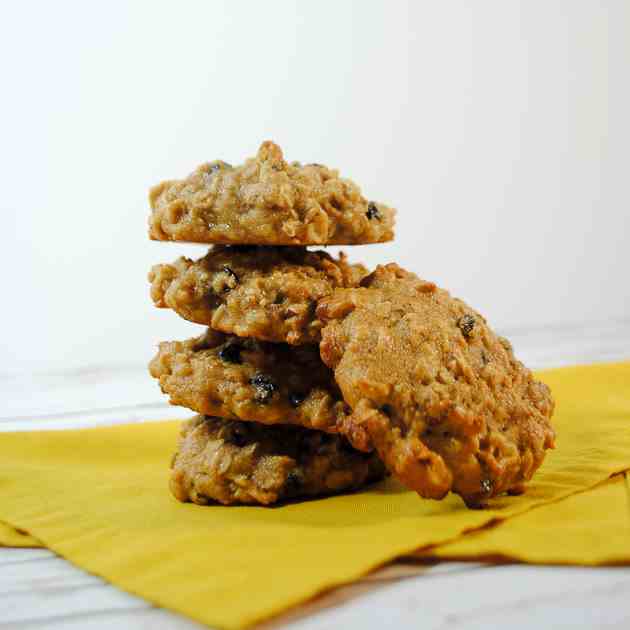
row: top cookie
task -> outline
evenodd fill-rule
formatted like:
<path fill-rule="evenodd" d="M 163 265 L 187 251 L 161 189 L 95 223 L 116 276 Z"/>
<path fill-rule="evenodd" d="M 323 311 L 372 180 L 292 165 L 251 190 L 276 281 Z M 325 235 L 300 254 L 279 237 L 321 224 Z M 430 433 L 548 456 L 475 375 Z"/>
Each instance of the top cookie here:
<path fill-rule="evenodd" d="M 335 379 L 353 412 L 341 421 L 340 429 L 357 448 L 374 446 L 392 473 L 422 496 L 439 499 L 451 491 L 460 494 L 469 506 L 479 505 L 485 499 L 505 491 L 517 491 L 542 463 L 545 450 L 554 446 L 554 432 L 549 422 L 554 406 L 548 387 L 534 379 L 530 371 L 514 358 L 510 343 L 494 334 L 482 316 L 448 293 L 393 264 L 378 269 L 362 281 L 362 288 L 337 289 L 319 303 L 317 314 L 324 324 L 320 349 L 323 361 L 335 370 Z"/>
<path fill-rule="evenodd" d="M 269 141 L 262 144 L 256 156 L 235 167 L 220 161 L 203 164 L 184 180 L 165 181 L 152 188 L 149 195 L 152 211 L 149 221 L 149 235 L 152 240 L 228 244 L 283 245 L 365 244 L 392 241 L 395 210 L 364 198 L 358 186 L 348 179 L 340 178 L 337 171 L 318 164 L 286 163 L 280 147 Z"/>

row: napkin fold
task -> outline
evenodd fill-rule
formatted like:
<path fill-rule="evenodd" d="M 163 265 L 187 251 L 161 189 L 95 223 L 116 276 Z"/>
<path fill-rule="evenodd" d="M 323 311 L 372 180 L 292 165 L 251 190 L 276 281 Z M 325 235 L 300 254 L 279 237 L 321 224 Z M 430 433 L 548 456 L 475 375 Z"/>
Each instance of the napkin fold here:
<path fill-rule="evenodd" d="M 36 548 L 44 546 L 40 542 L 26 532 L 11 526 L 8 523 L 0 522 L 0 547 L 27 548 Z"/>
<path fill-rule="evenodd" d="M 201 506 L 177 503 L 167 492 L 168 463 L 175 444 L 178 422 L 151 423 L 72 431 L 0 434 L 0 520 L 25 531 L 70 561 L 124 589 L 204 623 L 225 628 L 240 628 L 275 614 L 330 587 L 353 580 L 381 564 L 419 548 L 474 540 L 461 535 L 513 517 L 521 516 L 474 536 L 497 535 L 508 526 L 523 530 L 490 545 L 498 555 L 501 544 L 530 558 L 552 556 L 534 548 L 540 541 L 525 531 L 547 527 L 559 534 L 567 518 L 577 519 L 595 493 L 589 492 L 570 508 L 559 500 L 593 487 L 611 475 L 630 468 L 630 363 L 568 368 L 539 374 L 551 387 L 558 402 L 554 423 L 558 433 L 557 446 L 521 497 L 497 497 L 483 510 L 468 510 L 456 495 L 439 502 L 422 500 L 391 479 L 358 493 L 285 505 L 276 508 Z M 543 516 L 552 505 L 567 507 L 565 517 Z M 0 528 L 0 543 L 12 544 L 10 528 Z M 624 525 L 620 510 L 611 526 Z M 597 498 L 599 510 L 611 497 Z M 445 554 L 462 550 L 448 545 Z"/>

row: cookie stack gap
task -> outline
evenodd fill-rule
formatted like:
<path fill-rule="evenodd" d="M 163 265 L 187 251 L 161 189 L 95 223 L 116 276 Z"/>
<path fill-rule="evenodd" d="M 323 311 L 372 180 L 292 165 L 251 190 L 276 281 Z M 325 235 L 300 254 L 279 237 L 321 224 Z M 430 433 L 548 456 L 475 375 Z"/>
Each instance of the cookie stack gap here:
<path fill-rule="evenodd" d="M 222 503 L 270 504 L 278 501 L 349 491 L 384 477 L 386 469 L 374 451 L 357 451 L 338 430 L 338 423 L 349 412 L 330 368 L 321 361 L 319 349 L 322 324 L 317 315 L 317 304 L 338 289 L 358 287 L 368 272 L 362 264 L 350 264 L 342 253 L 336 258 L 323 251 L 307 251 L 308 245 L 365 244 L 393 239 L 394 209 L 366 200 L 352 181 L 340 178 L 336 171 L 318 164 L 286 163 L 279 146 L 265 141 L 255 157 L 234 168 L 221 160 L 202 165 L 185 180 L 163 182 L 151 190 L 150 238 L 157 240 L 199 242 L 213 245 L 204 257 L 195 261 L 185 258 L 154 266 L 149 275 L 152 299 L 157 307 L 171 309 L 186 320 L 208 327 L 195 339 L 161 343 L 149 369 L 173 404 L 184 406 L 200 414 L 184 424 L 172 465 L 171 490 L 177 499 L 201 504 Z"/>

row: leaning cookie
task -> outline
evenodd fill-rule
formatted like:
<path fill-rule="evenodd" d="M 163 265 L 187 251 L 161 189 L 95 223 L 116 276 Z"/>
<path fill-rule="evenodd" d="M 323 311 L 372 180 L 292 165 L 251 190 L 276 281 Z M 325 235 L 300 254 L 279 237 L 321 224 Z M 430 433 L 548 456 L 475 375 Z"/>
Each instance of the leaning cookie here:
<path fill-rule="evenodd" d="M 288 245 L 361 244 L 389 241 L 393 238 L 394 210 L 382 204 L 367 201 L 356 184 L 340 177 L 337 171 L 318 164 L 286 163 L 280 148 L 272 142 L 264 142 L 255 156 L 235 168 L 221 161 L 203 164 L 184 180 L 165 181 L 151 189 L 149 198 L 152 211 L 149 221 L 149 235 L 153 240 L 195 242 L 221 244 Z"/>
<path fill-rule="evenodd" d="M 554 433 L 550 421 L 554 406 L 548 386 L 534 379 L 530 371 L 514 358 L 510 343 L 494 334 L 482 316 L 434 285 L 392 264 L 379 268 L 362 282 L 362 288 L 338 290 L 320 302 L 317 313 L 325 324 L 322 332 L 321 357 L 335 372 L 335 378 L 352 412 L 339 425 L 357 449 L 375 447 L 392 474 L 424 497 L 439 499 L 451 491 L 461 495 L 468 505 L 479 505 L 483 500 L 506 491 L 518 491 L 542 463 L 546 449 L 554 447 Z"/>
<path fill-rule="evenodd" d="M 291 426 L 267 426 L 254 422 L 240 422 L 205 416 L 197 416 L 183 425 L 177 452 L 173 458 L 170 488 L 176 499 L 204 505 L 214 501 L 223 504 L 270 504 L 299 497 L 319 496 L 354 490 L 385 477 L 385 468 L 376 455 L 362 453 L 353 449 L 343 437 Z"/>
<path fill-rule="evenodd" d="M 182 342 L 165 342 L 160 344 L 158 352 L 149 365 L 150 373 L 158 379 L 163 392 L 169 395 L 171 404 L 184 406 L 203 414 L 270 424 L 278 423 L 298 425 L 335 433 L 337 420 L 344 412 L 345 407 L 331 370 L 322 362 L 316 345 L 293 346 L 270 343 L 230 336 L 208 329 L 205 335 Z"/>
<path fill-rule="evenodd" d="M 343 253 L 337 259 L 322 251 L 310 252 L 300 247 L 219 246 L 214 247 L 202 258 L 194 262 L 187 258 L 180 258 L 172 264 L 155 265 L 150 272 L 151 296 L 157 307 L 169 307 L 186 319 L 228 333 L 274 342 L 297 344 L 319 343 L 321 323 L 314 313 L 317 301 L 331 293 L 334 288 L 357 286 L 367 272 L 363 265 L 348 263 Z"/>

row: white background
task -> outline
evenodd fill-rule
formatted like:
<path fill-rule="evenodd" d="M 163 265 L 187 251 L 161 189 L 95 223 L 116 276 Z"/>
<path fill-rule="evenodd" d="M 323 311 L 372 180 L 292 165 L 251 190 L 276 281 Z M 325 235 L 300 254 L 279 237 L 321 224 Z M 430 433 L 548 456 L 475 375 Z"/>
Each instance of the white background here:
<path fill-rule="evenodd" d="M 630 1 L 432 2 L 374 1 L 207 1 L 153 2 L 3 2 L 0 18 L 0 143 L 2 247 L 0 371 L 33 371 L 90 364 L 138 364 L 147 361 L 157 340 L 190 336 L 200 329 L 150 305 L 146 275 L 151 264 L 186 254 L 203 254 L 203 247 L 150 243 L 146 237 L 147 188 L 161 179 L 184 176 L 200 162 L 218 158 L 237 164 L 267 138 L 282 144 L 287 159 L 327 163 L 359 183 L 367 196 L 399 208 L 397 239 L 393 244 L 349 249 L 352 258 L 373 264 L 395 260 L 470 302 L 503 331 L 545 325 L 626 319 L 630 314 L 630 167 Z"/>

